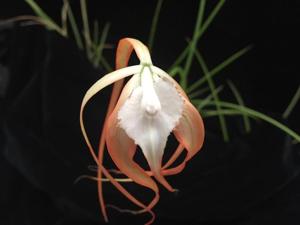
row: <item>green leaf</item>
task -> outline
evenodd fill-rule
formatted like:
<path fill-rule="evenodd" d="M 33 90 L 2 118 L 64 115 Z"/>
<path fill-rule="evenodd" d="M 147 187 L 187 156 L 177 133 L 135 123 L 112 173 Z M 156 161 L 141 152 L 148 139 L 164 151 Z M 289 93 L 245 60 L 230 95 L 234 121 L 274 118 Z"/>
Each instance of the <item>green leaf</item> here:
<path fill-rule="evenodd" d="M 214 90 L 216 90 L 214 82 L 210 76 L 209 75 L 209 70 L 203 58 L 198 50 L 196 50 L 195 53 L 196 58 L 200 65 L 204 73 L 206 80 L 207 78 L 208 85 L 211 90 L 216 107 L 216 110 L 219 111 L 221 110 L 221 106 L 217 103 L 220 101 L 217 92 Z M 229 136 L 226 124 L 225 118 L 220 112 L 219 119 L 224 141 L 227 142 L 229 141 Z"/>
<path fill-rule="evenodd" d="M 102 65 L 106 70 L 106 71 L 111 72 L 113 71 L 113 69 L 111 65 L 109 64 L 105 58 L 106 57 L 102 57 L 101 56 L 100 61 Z"/>
<path fill-rule="evenodd" d="M 151 53 L 152 47 L 153 49 L 154 39 L 157 27 L 159 17 L 163 0 L 158 0 L 154 14 L 152 21 L 150 32 L 148 40 L 148 47 Z"/>
<path fill-rule="evenodd" d="M 200 32 L 201 32 L 202 21 L 204 13 L 205 8 L 206 0 L 201 0 L 201 1 L 199 5 L 198 13 L 195 27 L 194 28 L 193 38 L 192 39 L 188 45 L 189 45 L 189 50 L 187 56 L 185 65 L 183 71 L 181 85 L 184 90 L 186 90 L 187 84 L 187 78 L 191 68 L 193 59 L 194 57 L 195 51 L 200 35 L 197 34 Z"/>
<path fill-rule="evenodd" d="M 88 16 L 86 4 L 86 0 L 80 0 L 80 4 L 82 17 L 83 27 L 83 36 L 84 36 L 86 52 L 88 59 L 90 59 L 92 58 L 91 47 L 92 49 L 92 44 L 90 32 Z"/>
<path fill-rule="evenodd" d="M 64 34 L 65 37 L 69 36 L 68 35 L 67 20 L 67 16 L 69 8 L 69 5 L 68 0 L 64 0 L 63 3 L 63 5 L 61 11 L 61 18 L 62 30 Z"/>
<path fill-rule="evenodd" d="M 173 69 L 168 72 L 168 74 L 172 77 L 173 77 L 178 74 L 178 75 L 182 76 L 180 75 L 183 74 L 183 69 L 179 66 L 175 67 Z"/>
<path fill-rule="evenodd" d="M 103 29 L 100 39 L 99 43 L 95 51 L 94 64 L 94 65 L 96 68 L 99 64 L 101 60 L 102 57 L 103 59 L 103 53 L 102 55 L 104 47 L 108 34 L 110 26 L 110 23 L 106 23 Z"/>
<path fill-rule="evenodd" d="M 238 103 L 240 105 L 244 106 L 244 102 L 239 92 L 233 83 L 229 79 L 227 82 L 230 88 Z M 250 120 L 249 119 L 246 113 L 243 113 L 243 118 L 245 129 L 245 130 L 248 134 L 251 130 Z"/>
<path fill-rule="evenodd" d="M 229 116 L 237 116 L 242 115 L 245 113 L 238 110 L 228 109 L 223 109 L 219 111 L 215 110 L 201 110 L 201 114 L 203 118 L 206 118 L 215 116 L 219 116 L 221 112 L 222 115 Z"/>
<path fill-rule="evenodd" d="M 204 14 L 205 2 L 205 0 L 201 0 L 200 5 L 198 12 L 198 21 L 199 28 L 196 34 L 195 39 L 197 43 L 201 37 L 205 32 L 216 16 L 224 4 L 225 2 L 225 0 L 220 0 L 209 15 L 206 20 L 203 24 L 201 28 L 200 24 L 201 25 L 202 18 Z M 168 71 L 172 70 L 175 67 L 182 63 L 183 61 L 187 56 L 190 51 L 191 47 L 191 43 L 190 42 L 180 54 L 173 64 L 170 67 Z M 196 24 L 195 29 L 197 26 L 197 21 Z M 200 12 L 202 14 L 200 17 Z M 189 65 L 185 66 L 188 67 L 188 66 Z M 203 12 L 201 12 L 202 11 L 203 9 Z M 202 5 L 202 9 L 201 7 Z"/>
<path fill-rule="evenodd" d="M 76 43 L 79 49 L 83 49 L 84 48 L 83 44 L 77 24 L 73 13 L 71 7 L 69 7 L 68 14 L 68 18 L 70 22 L 71 27 L 73 32 Z"/>
<path fill-rule="evenodd" d="M 220 86 L 212 91 L 215 93 L 212 93 L 198 103 L 197 109 L 202 112 L 202 110 L 207 104 L 213 100 L 215 94 L 219 94 L 223 89 L 223 86 Z"/>
<path fill-rule="evenodd" d="M 204 87 L 204 88 L 197 90 L 194 92 L 188 95 L 190 99 L 192 99 L 205 93 L 210 90 L 209 87 Z"/>
<path fill-rule="evenodd" d="M 65 36 L 64 32 L 63 32 L 62 28 L 61 28 L 45 13 L 34 0 L 25 0 L 25 1 L 32 9 L 39 18 L 40 16 L 40 19 L 47 28 L 51 30 L 54 30 L 60 34 L 60 35 Z"/>
<path fill-rule="evenodd" d="M 287 134 L 292 137 L 299 142 L 300 142 L 300 135 L 283 124 L 272 118 L 260 112 L 254 110 L 247 107 L 231 103 L 222 101 L 223 102 L 220 101 L 217 103 L 223 107 L 226 107 L 232 109 L 238 110 L 245 113 L 249 116 L 263 120 L 276 127 L 283 131 Z M 215 102 L 210 102 L 209 104 L 213 105 L 217 104 Z"/>
<path fill-rule="evenodd" d="M 98 44 L 99 40 L 99 25 L 97 20 L 94 21 L 93 36 L 93 46 L 97 46 L 99 43 Z"/>
<path fill-rule="evenodd" d="M 202 29 L 198 31 L 197 38 L 199 39 L 202 35 L 208 28 L 209 26 L 215 18 L 217 14 L 218 14 L 225 2 L 225 0 L 220 0 L 208 17 L 203 24 Z"/>
<path fill-rule="evenodd" d="M 248 46 L 244 48 L 235 53 L 229 57 L 210 71 L 209 76 L 212 78 L 220 72 L 225 68 L 243 55 L 247 52 L 252 48 L 252 46 Z M 188 93 L 193 91 L 207 81 L 208 80 L 204 77 L 198 80 L 193 84 L 188 87 L 187 90 Z"/>
<path fill-rule="evenodd" d="M 288 106 L 284 112 L 283 114 L 283 118 L 286 119 L 287 119 L 293 110 L 300 98 L 300 86 L 299 86 L 296 92 L 290 102 Z"/>
<path fill-rule="evenodd" d="M 189 49 L 187 46 L 180 54 L 176 59 L 174 63 L 169 67 L 168 72 L 170 75 L 170 71 L 174 70 L 174 68 L 179 67 L 178 65 L 182 63 L 189 51 Z"/>

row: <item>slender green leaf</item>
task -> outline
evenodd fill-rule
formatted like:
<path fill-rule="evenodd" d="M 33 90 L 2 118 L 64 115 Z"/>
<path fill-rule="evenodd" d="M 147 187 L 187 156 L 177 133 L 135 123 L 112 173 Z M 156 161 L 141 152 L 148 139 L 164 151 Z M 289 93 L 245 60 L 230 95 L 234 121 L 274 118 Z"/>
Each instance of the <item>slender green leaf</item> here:
<path fill-rule="evenodd" d="M 239 110 L 239 111 L 247 113 L 247 115 L 263 120 L 276 127 L 283 131 L 287 134 L 295 139 L 299 142 L 300 142 L 300 135 L 283 124 L 272 118 L 262 113 L 249 108 L 241 105 L 234 104 L 229 102 L 220 101 L 217 103 L 223 107 L 226 107 L 232 109 Z M 208 104 L 215 105 L 217 104 L 215 102 L 211 102 Z"/>
<path fill-rule="evenodd" d="M 220 0 L 213 10 L 209 15 L 206 20 L 201 27 L 201 21 L 203 17 L 204 13 L 205 3 L 203 0 L 200 3 L 200 7 L 198 12 L 199 26 L 196 34 L 195 37 L 196 42 L 198 42 L 201 37 L 212 22 L 213 20 L 220 10 L 225 2 L 225 0 Z M 191 50 L 190 51 L 192 43 L 193 42 L 190 42 L 181 53 L 175 61 L 170 67 L 169 70 L 170 70 L 174 67 L 179 65 L 185 58 Z M 202 16 L 200 17 L 200 8 L 204 11 L 202 13 L 201 11 Z M 203 8 L 202 8 L 201 8 L 201 4 L 202 4 Z M 197 21 L 196 24 L 195 29 L 197 26 Z"/>
<path fill-rule="evenodd" d="M 95 47 L 99 45 L 99 25 L 97 20 L 94 21 L 93 36 L 93 46 L 95 46 Z"/>
<path fill-rule="evenodd" d="M 65 36 L 64 33 L 60 27 L 44 12 L 38 5 L 34 0 L 25 0 L 25 1 L 33 10 L 37 16 L 41 18 L 42 23 L 45 24 L 46 27 L 51 30 L 54 30 L 60 34 L 60 35 Z"/>
<path fill-rule="evenodd" d="M 73 32 L 76 43 L 79 49 L 83 49 L 84 48 L 83 44 L 77 24 L 71 7 L 69 7 L 68 14 L 68 18 L 70 22 L 71 27 Z"/>
<path fill-rule="evenodd" d="M 200 36 L 198 34 L 199 31 L 201 30 L 202 22 L 203 17 L 205 8 L 206 0 L 201 0 L 200 4 L 199 5 L 198 13 L 195 28 L 194 26 L 194 31 L 192 39 L 190 42 L 189 47 L 189 51 L 187 55 L 186 61 L 183 72 L 182 77 L 181 85 L 184 90 L 186 90 L 187 84 L 187 78 L 192 65 L 192 63 L 194 56 L 196 47 Z"/>
<path fill-rule="evenodd" d="M 174 77 L 176 75 L 180 75 L 180 77 L 183 72 L 183 69 L 181 67 L 177 66 L 178 67 L 174 67 L 173 69 L 168 72 L 168 74 L 172 77 Z"/>
<path fill-rule="evenodd" d="M 233 83 L 229 79 L 227 82 L 230 88 L 238 103 L 238 104 L 243 106 L 245 105 L 243 100 L 239 92 Z M 245 130 L 248 134 L 251 130 L 250 120 L 249 119 L 246 113 L 243 113 L 243 118 L 245 129 Z"/>
<path fill-rule="evenodd" d="M 218 74 L 220 72 L 225 68 L 243 55 L 247 52 L 252 48 L 252 46 L 248 46 L 244 48 L 235 53 L 229 57 L 210 71 L 209 75 L 211 78 Z M 187 92 L 191 92 L 198 88 L 200 86 L 208 80 L 204 77 L 203 77 L 187 88 Z"/>
<path fill-rule="evenodd" d="M 283 114 L 283 118 L 286 119 L 287 119 L 293 110 L 300 98 L 300 86 L 299 86 L 296 92 L 291 100 L 291 101 L 287 107 Z"/>
<path fill-rule="evenodd" d="M 190 99 L 192 99 L 201 95 L 205 93 L 210 90 L 209 87 L 204 87 L 204 88 L 197 90 L 194 92 L 188 95 Z"/>
<path fill-rule="evenodd" d="M 68 35 L 67 19 L 68 9 L 69 11 L 69 5 L 68 0 L 64 0 L 63 3 L 63 5 L 61 11 L 61 18 L 62 30 L 65 37 L 69 36 Z"/>
<path fill-rule="evenodd" d="M 150 32 L 148 40 L 148 47 L 151 52 L 153 47 L 154 41 L 154 39 L 157 27 L 159 17 L 163 0 L 158 0 L 154 14 L 152 21 Z"/>
<path fill-rule="evenodd" d="M 213 100 L 215 94 L 219 94 L 223 89 L 223 86 L 219 86 L 218 88 L 214 89 L 212 93 L 202 100 L 200 100 L 202 101 L 198 103 L 200 104 L 197 104 L 197 109 L 202 112 L 202 110 L 207 104 Z"/>
<path fill-rule="evenodd" d="M 86 0 L 80 0 L 80 4 L 82 17 L 83 27 L 83 33 L 84 35 L 86 52 L 88 59 L 91 59 L 92 55 L 91 50 L 92 44 L 90 32 L 88 16 L 86 4 Z"/>
<path fill-rule="evenodd" d="M 187 55 L 189 51 L 189 49 L 187 46 L 180 54 L 176 59 L 173 64 L 169 67 L 168 71 L 169 71 L 168 73 L 170 74 L 170 70 L 171 72 L 174 68 L 178 67 L 179 64 L 183 62 L 183 61 Z"/>
<path fill-rule="evenodd" d="M 208 85 L 211 90 L 211 92 L 213 96 L 214 102 L 215 102 L 217 111 L 219 111 L 221 110 L 221 106 L 217 103 L 220 101 L 217 92 L 213 91 L 216 89 L 215 86 L 215 85 L 212 79 L 209 75 L 209 70 L 203 58 L 198 50 L 196 50 L 195 53 L 196 58 L 200 65 L 203 71 L 208 83 Z M 221 128 L 223 136 L 225 142 L 228 142 L 229 140 L 229 136 L 227 128 L 226 123 L 224 116 L 220 113 L 219 118 Z"/>
<path fill-rule="evenodd" d="M 208 17 L 203 24 L 202 29 L 201 27 L 201 31 L 200 29 L 197 34 L 197 38 L 199 39 L 207 29 L 221 9 L 224 4 L 226 0 L 220 0 Z"/>
<path fill-rule="evenodd" d="M 215 110 L 202 110 L 201 113 L 202 117 L 204 118 L 216 116 L 219 116 L 220 112 L 222 115 L 229 116 L 237 116 L 242 115 L 245 113 L 238 110 L 228 109 L 223 109 L 219 111 Z"/>
<path fill-rule="evenodd" d="M 112 67 L 105 58 L 106 57 L 101 57 L 100 60 L 101 64 L 106 70 L 106 71 L 110 72 L 114 70 L 113 69 Z"/>
<path fill-rule="evenodd" d="M 195 39 L 199 40 L 204 33 L 212 22 L 224 4 L 225 2 L 225 0 L 220 0 L 213 10 L 209 15 L 205 22 L 204 22 L 202 27 L 199 28 L 202 28 L 198 30 L 197 34 Z M 185 59 L 189 52 L 191 47 L 191 43 L 190 42 L 180 54 L 175 61 L 170 67 L 168 71 L 169 71 L 183 62 L 184 58 Z M 199 10 L 198 12 L 198 16 L 200 14 Z M 201 0 L 201 4 L 205 4 L 202 2 Z M 204 11 L 204 6 L 203 9 Z M 200 21 L 200 18 L 199 19 Z"/>
<path fill-rule="evenodd" d="M 99 44 L 96 49 L 95 52 L 94 65 L 96 68 L 99 64 L 101 60 L 104 47 L 108 34 L 110 26 L 110 23 L 106 23 L 103 29 L 100 39 Z"/>
<path fill-rule="evenodd" d="M 179 67 L 174 67 L 169 73 L 171 77 L 173 77 L 177 75 L 179 75 L 179 83 L 182 87 L 182 83 L 184 82 L 184 73 L 183 68 L 178 66 Z"/>

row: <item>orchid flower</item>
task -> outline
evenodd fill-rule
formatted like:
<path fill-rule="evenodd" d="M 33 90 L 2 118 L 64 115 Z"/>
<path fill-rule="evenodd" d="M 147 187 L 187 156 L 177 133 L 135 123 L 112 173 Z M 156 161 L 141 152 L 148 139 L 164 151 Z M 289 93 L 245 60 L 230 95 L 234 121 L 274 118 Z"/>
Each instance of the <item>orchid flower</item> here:
<path fill-rule="evenodd" d="M 153 218 L 147 224 L 154 222 L 154 214 L 151 210 L 159 200 L 159 192 L 158 187 L 152 176 L 167 189 L 172 192 L 176 190 L 166 180 L 165 176 L 176 174 L 182 171 L 187 161 L 191 159 L 201 148 L 204 140 L 204 127 L 202 119 L 199 113 L 191 103 L 188 97 L 176 81 L 161 69 L 153 65 L 148 48 L 138 40 L 130 38 L 124 38 L 119 41 L 116 57 L 116 70 L 104 76 L 88 89 L 83 99 L 80 112 L 80 123 L 82 132 L 88 147 L 98 167 L 98 174 L 97 178 L 100 204 L 104 219 L 108 221 L 102 190 L 102 182 L 106 179 L 102 178 L 102 174 L 121 192 L 130 200 L 142 209 L 138 211 L 129 211 L 135 213 L 150 212 Z M 88 101 L 103 88 L 114 83 L 114 85 L 100 140 L 98 157 L 90 142 L 83 121 L 83 111 Z M 150 203 L 144 204 L 128 192 L 121 184 L 119 179 L 113 177 L 110 172 L 102 165 L 105 143 L 110 156 L 120 172 L 128 177 L 132 181 L 154 191 L 155 195 Z M 162 166 L 162 160 L 168 137 L 172 131 L 180 144 L 166 164 Z M 150 170 L 146 171 L 133 160 L 138 145 L 141 149 L 148 163 Z M 134 49 L 140 61 L 140 65 L 127 66 L 130 56 Z M 182 163 L 175 167 L 169 168 L 185 148 L 187 152 L 186 156 Z M 124 79 L 129 76 L 133 77 L 123 87 Z"/>

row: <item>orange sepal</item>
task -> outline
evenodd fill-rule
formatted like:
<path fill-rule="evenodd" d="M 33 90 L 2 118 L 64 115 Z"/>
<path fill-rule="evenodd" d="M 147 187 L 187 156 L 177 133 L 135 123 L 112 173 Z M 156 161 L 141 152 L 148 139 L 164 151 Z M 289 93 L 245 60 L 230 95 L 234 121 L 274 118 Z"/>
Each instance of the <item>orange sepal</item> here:
<path fill-rule="evenodd" d="M 155 196 L 151 203 L 147 206 L 147 210 L 151 209 L 157 202 L 159 198 L 158 189 L 157 185 L 153 180 L 133 159 L 136 150 L 136 146 L 133 140 L 129 138 L 125 131 L 118 125 L 118 112 L 120 108 L 123 104 L 125 100 L 129 97 L 134 86 L 137 82 L 138 76 L 134 76 L 125 86 L 123 90 L 115 108 L 112 113 L 109 117 L 106 124 L 105 131 L 105 136 L 107 148 L 110 156 L 114 162 L 121 172 L 127 176 L 135 182 L 152 190 L 155 192 Z"/>
<path fill-rule="evenodd" d="M 194 156 L 201 148 L 203 144 L 204 140 L 204 134 L 205 134 L 203 121 L 199 113 L 195 107 L 187 100 L 186 100 L 184 104 L 184 107 L 183 114 L 178 125 L 175 128 L 173 132 L 178 141 L 183 145 L 188 152 L 186 160 L 188 160 Z"/>

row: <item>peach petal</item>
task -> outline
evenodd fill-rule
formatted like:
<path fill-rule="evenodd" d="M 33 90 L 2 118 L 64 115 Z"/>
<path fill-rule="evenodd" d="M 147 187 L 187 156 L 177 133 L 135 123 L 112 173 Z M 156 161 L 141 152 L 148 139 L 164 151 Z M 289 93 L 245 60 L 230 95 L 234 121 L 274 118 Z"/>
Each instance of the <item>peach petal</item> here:
<path fill-rule="evenodd" d="M 139 72 L 141 68 L 141 66 L 130 66 L 132 67 L 127 67 L 113 72 L 106 75 L 100 79 L 89 88 L 84 97 L 81 104 L 80 113 L 80 124 L 82 133 L 87 144 L 88 148 L 96 163 L 98 164 L 98 160 L 94 150 L 90 142 L 86 131 L 85 128 L 83 120 L 83 112 L 86 105 L 89 100 L 96 94 L 104 88 L 109 85 L 117 81 L 125 78 L 126 77 L 130 76 Z"/>
<path fill-rule="evenodd" d="M 178 125 L 177 126 L 174 130 L 174 134 L 177 139 L 185 148 L 188 152 L 186 160 L 188 160 L 194 156 L 201 148 L 203 144 L 204 140 L 204 126 L 203 121 L 199 113 L 195 107 L 188 101 L 185 101 L 183 114 Z"/>
<path fill-rule="evenodd" d="M 134 162 L 133 158 L 136 148 L 136 146 L 132 139 L 129 138 L 123 129 L 119 127 L 118 114 L 119 109 L 131 93 L 133 88 L 137 83 L 139 78 L 137 74 L 127 83 L 122 92 L 118 102 L 115 108 L 112 113 L 109 117 L 106 124 L 105 131 L 105 135 L 107 147 L 109 153 L 112 159 L 116 165 L 120 170 L 123 173 L 135 182 L 148 188 L 155 192 L 155 196 L 151 203 L 148 205 L 147 209 L 151 209 L 157 202 L 159 198 L 158 192 L 158 188 L 156 184 L 138 164 Z"/>
<path fill-rule="evenodd" d="M 127 66 L 130 56 L 133 50 L 134 49 L 139 59 L 142 63 L 145 63 L 152 64 L 151 56 L 150 56 L 148 48 L 141 42 L 138 40 L 130 38 L 124 38 L 119 41 L 119 42 L 117 50 L 116 59 L 116 68 L 118 69 Z"/>

